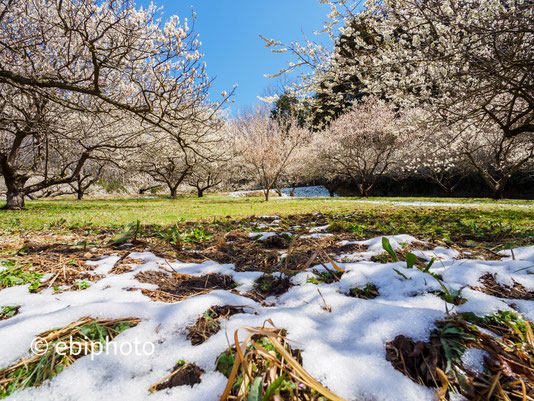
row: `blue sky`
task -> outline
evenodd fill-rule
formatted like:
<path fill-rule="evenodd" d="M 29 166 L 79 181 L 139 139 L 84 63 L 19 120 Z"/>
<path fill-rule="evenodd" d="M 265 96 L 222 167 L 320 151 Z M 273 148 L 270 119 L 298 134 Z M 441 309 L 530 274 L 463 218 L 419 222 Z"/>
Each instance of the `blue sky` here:
<path fill-rule="evenodd" d="M 199 34 L 210 77 L 216 77 L 211 96 L 213 100 L 220 100 L 220 93 L 224 90 L 230 91 L 234 84 L 238 84 L 232 107 L 234 112 L 241 108 L 258 103 L 257 96 L 262 95 L 268 86 L 277 84 L 263 75 L 275 73 L 285 66 L 290 55 L 272 54 L 270 50 L 264 47 L 265 43 L 259 38 L 260 34 L 266 37 L 288 42 L 301 39 L 303 32 L 312 37 L 312 31 L 320 29 L 330 7 L 321 4 L 316 0 L 166 0 L 155 0 L 154 3 L 163 7 L 166 15 L 175 13 L 181 17 L 191 17 L 191 5 L 197 14 L 195 29 Z M 137 5 L 148 5 L 150 0 L 138 0 Z"/>

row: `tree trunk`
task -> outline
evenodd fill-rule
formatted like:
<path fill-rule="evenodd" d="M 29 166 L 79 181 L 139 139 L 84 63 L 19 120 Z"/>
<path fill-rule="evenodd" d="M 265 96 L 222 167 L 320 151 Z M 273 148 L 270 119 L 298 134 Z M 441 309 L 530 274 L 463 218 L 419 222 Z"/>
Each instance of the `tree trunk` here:
<path fill-rule="evenodd" d="M 82 190 L 78 190 L 77 193 L 77 200 L 81 200 L 80 201 L 83 199 L 84 193 Z"/>
<path fill-rule="evenodd" d="M 201 198 L 205 195 L 203 195 L 204 191 L 205 190 L 197 188 L 197 194 L 199 198 Z"/>
<path fill-rule="evenodd" d="M 293 197 L 295 196 L 295 192 L 296 188 L 297 187 L 293 186 L 290 191 L 289 195 L 291 196 L 289 197 Z"/>
<path fill-rule="evenodd" d="M 24 194 L 18 191 L 12 191 L 8 190 L 7 195 L 7 202 L 5 206 L 4 205 L 4 209 L 9 210 L 20 210 L 24 208 L 25 207 Z"/>
<path fill-rule="evenodd" d="M 364 198 L 368 198 L 370 189 L 371 189 L 371 185 L 367 184 L 366 181 L 363 181 L 360 187 L 361 194 Z"/>
<path fill-rule="evenodd" d="M 324 184 L 324 186 L 328 191 L 330 197 L 335 197 L 336 192 L 339 186 L 339 184 L 337 183 L 328 183 Z"/>
<path fill-rule="evenodd" d="M 504 198 L 504 186 L 499 185 L 495 187 L 493 194 L 493 199 L 495 200 L 499 200 Z"/>
<path fill-rule="evenodd" d="M 177 188 L 174 188 L 170 187 L 170 195 L 172 199 L 176 199 L 177 197 Z"/>
<path fill-rule="evenodd" d="M 265 199 L 266 202 L 269 201 L 269 197 L 270 189 L 268 189 L 264 191 Z"/>

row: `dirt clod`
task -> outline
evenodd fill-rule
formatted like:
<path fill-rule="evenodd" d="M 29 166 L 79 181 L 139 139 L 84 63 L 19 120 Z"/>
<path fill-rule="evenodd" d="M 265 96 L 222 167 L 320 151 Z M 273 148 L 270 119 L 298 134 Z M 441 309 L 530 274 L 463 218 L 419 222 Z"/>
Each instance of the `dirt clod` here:
<path fill-rule="evenodd" d="M 237 285 L 230 276 L 218 274 L 211 274 L 200 276 L 193 276 L 182 274 L 176 274 L 168 275 L 162 272 L 154 271 L 147 271 L 136 274 L 135 278 L 140 282 L 154 284 L 158 285 L 159 290 L 149 290 L 143 289 L 143 294 L 149 296 L 154 300 L 166 302 L 174 302 L 198 295 L 205 294 L 217 289 L 228 290 L 235 288 Z"/>
<path fill-rule="evenodd" d="M 173 374 L 165 381 L 159 384 L 155 387 L 155 391 L 159 391 L 170 388 L 181 386 L 193 386 L 201 382 L 201 376 L 203 375 L 204 371 L 197 366 L 193 364 L 189 364 L 177 363 L 173 370 Z"/>

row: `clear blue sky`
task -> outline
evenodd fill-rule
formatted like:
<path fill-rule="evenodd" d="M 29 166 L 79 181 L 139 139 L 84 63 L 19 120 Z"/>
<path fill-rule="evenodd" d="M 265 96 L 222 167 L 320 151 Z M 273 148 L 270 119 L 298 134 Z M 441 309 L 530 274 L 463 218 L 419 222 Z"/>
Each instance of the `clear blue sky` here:
<path fill-rule="evenodd" d="M 286 63 L 289 58 L 288 54 L 274 54 L 268 49 L 264 47 L 265 43 L 259 38 L 260 34 L 266 37 L 288 42 L 302 38 L 302 32 L 312 37 L 312 32 L 321 28 L 330 7 L 321 4 L 315 0 L 154 0 L 155 5 L 163 6 L 166 15 L 177 14 L 182 18 L 191 16 L 191 5 L 197 14 L 195 28 L 202 42 L 202 51 L 205 55 L 209 75 L 216 78 L 211 96 L 212 100 L 220 100 L 220 93 L 224 90 L 231 91 L 233 84 L 238 84 L 232 107 L 234 112 L 243 107 L 257 103 L 257 96 L 262 95 L 267 87 L 275 84 L 273 79 L 265 78 L 264 75 L 278 72 Z M 148 5 L 150 0 L 137 0 L 137 5 Z M 315 39 L 328 41 L 327 37 Z"/>

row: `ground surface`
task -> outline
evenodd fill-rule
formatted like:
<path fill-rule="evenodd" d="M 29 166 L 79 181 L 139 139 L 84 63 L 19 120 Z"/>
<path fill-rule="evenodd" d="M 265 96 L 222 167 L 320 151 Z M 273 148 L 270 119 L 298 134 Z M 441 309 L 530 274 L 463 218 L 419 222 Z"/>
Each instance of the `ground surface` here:
<path fill-rule="evenodd" d="M 12 395 L 10 399 L 119 399 L 147 400 L 149 387 L 169 375 L 182 359 L 188 363 L 187 379 L 193 386 L 166 387 L 176 375 L 148 399 L 217 400 L 228 380 L 214 368 L 218 356 L 226 350 L 235 330 L 244 325 L 261 326 L 268 318 L 286 332 L 294 348 L 302 350 L 302 366 L 332 391 L 347 400 L 435 400 L 443 381 L 427 373 L 444 370 L 451 381 L 445 399 L 456 400 L 453 391 L 465 393 L 487 390 L 496 375 L 486 364 L 504 359 L 516 361 L 496 379 L 511 400 L 519 390 L 518 377 L 526 383 L 526 397 L 533 397 L 532 377 L 534 340 L 521 319 L 534 320 L 534 240 L 534 208 L 494 205 L 455 207 L 428 207 L 357 203 L 348 199 L 319 199 L 277 200 L 267 204 L 255 198 L 235 199 L 216 197 L 199 200 L 188 198 L 177 200 L 155 199 L 70 202 L 62 201 L 29 202 L 27 211 L 0 213 L 0 307 L 11 307 L 0 319 L 0 351 L 0 390 L 2 385 L 2 370 L 24 357 L 34 337 L 50 329 L 62 327 L 84 316 L 109 319 L 135 317 L 142 321 L 118 336 L 114 343 L 137 342 L 156 344 L 153 356 L 99 355 L 81 358 L 54 379 Z M 499 336 L 469 342 L 447 371 L 442 325 L 465 329 L 463 340 L 473 336 L 469 311 L 481 316 L 499 316 L 489 323 L 477 320 L 477 327 L 493 329 Z M 495 343 L 510 338 L 520 349 L 509 346 L 494 355 Z M 385 252 L 382 236 L 388 236 L 393 254 Z M 461 370 L 469 385 L 457 377 Z"/>

